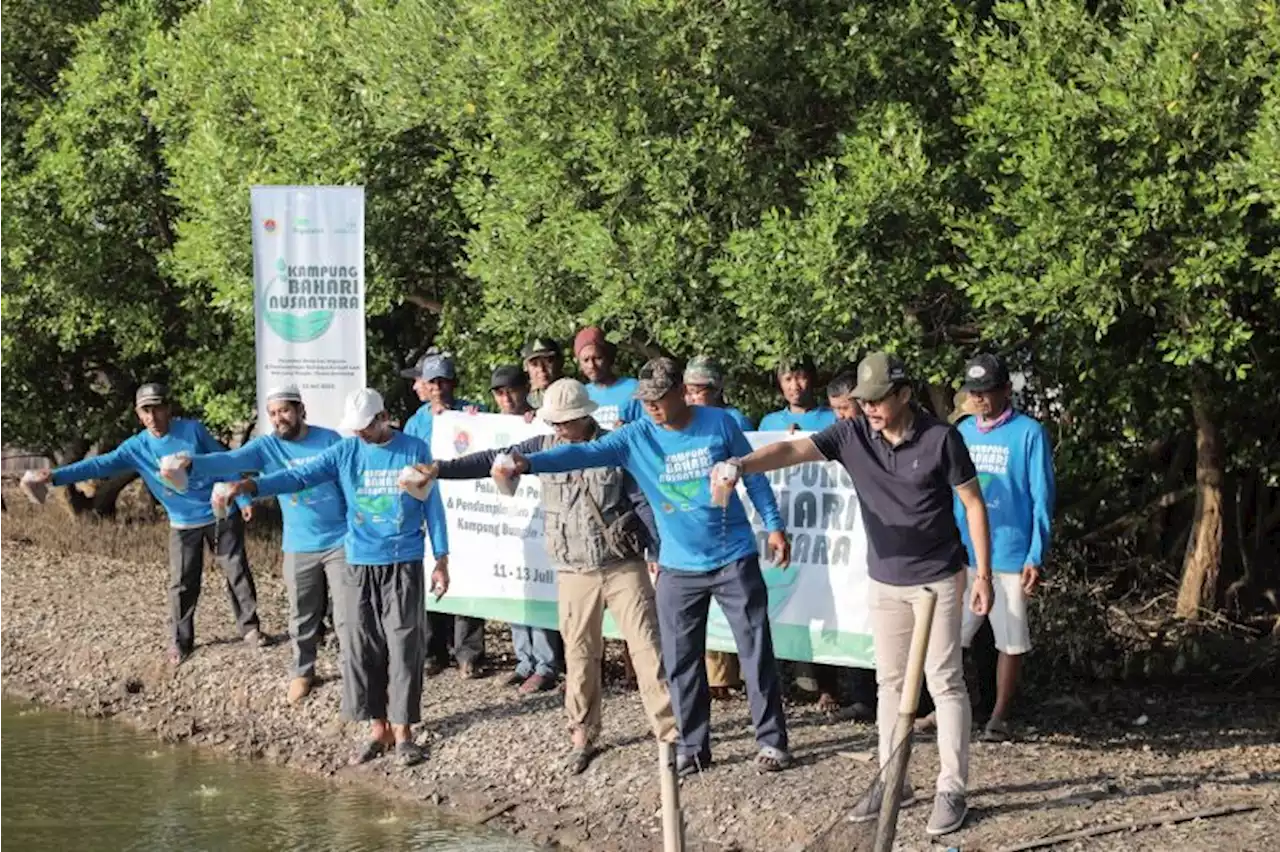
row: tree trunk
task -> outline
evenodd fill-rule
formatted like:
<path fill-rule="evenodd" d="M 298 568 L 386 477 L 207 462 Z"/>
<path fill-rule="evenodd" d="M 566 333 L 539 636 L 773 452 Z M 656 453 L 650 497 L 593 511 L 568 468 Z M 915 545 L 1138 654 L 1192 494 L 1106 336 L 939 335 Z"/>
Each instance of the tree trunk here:
<path fill-rule="evenodd" d="M 1223 500 L 1225 456 L 1221 435 L 1213 418 L 1210 390 L 1202 380 L 1193 385 L 1191 404 L 1196 433 L 1196 497 L 1192 529 L 1185 556 L 1175 615 L 1183 619 L 1195 618 L 1201 607 L 1214 608 L 1222 558 L 1224 529 Z"/>
<path fill-rule="evenodd" d="M 115 515 L 118 498 L 124 489 L 140 476 L 136 471 L 130 471 L 113 477 L 98 484 L 93 495 L 92 507 L 95 514 L 101 517 L 111 517 Z"/>

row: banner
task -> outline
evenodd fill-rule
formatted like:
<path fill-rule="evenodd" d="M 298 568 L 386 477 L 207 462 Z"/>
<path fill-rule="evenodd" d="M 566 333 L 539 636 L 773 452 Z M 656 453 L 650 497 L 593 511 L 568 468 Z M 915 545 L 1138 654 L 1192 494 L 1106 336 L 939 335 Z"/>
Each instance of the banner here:
<path fill-rule="evenodd" d="M 810 463 L 768 474 L 792 544 L 792 564 L 785 570 L 772 565 L 764 546 L 767 535 L 742 486 L 739 491 L 757 533 L 775 651 L 779 658 L 873 668 L 868 609 L 867 549 L 857 496 L 846 472 L 835 462 Z M 448 594 L 438 603 L 429 598 L 429 609 L 554 629 L 558 628 L 555 567 L 546 554 L 538 477 L 524 476 L 514 497 L 499 495 L 491 479 L 471 481 L 438 481 L 448 520 L 451 584 Z M 451 459 L 469 453 L 507 446 L 550 431 L 547 426 L 504 415 L 446 413 L 435 418 L 432 451 L 436 459 Z M 707 645 L 712 650 L 735 651 L 733 637 L 719 606 L 712 602 Z M 795 436 L 778 433 L 747 433 L 753 448 Z M 606 634 L 621 638 L 610 618 L 606 616 Z"/>
<path fill-rule="evenodd" d="M 252 237 L 254 258 L 256 359 L 259 433 L 270 430 L 265 398 L 271 388 L 294 383 L 300 388 L 310 422 L 335 429 L 341 417 L 344 398 L 352 391 L 366 386 L 366 367 L 364 307 L 364 191 L 362 187 L 292 186 L 254 186 L 251 190 Z"/>

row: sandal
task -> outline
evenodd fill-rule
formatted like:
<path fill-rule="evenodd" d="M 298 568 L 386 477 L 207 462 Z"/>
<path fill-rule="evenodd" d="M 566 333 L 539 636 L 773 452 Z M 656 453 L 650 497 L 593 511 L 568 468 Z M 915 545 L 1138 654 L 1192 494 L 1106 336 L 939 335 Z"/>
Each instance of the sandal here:
<path fill-rule="evenodd" d="M 388 745 L 385 741 L 377 739 L 372 739 L 366 741 L 350 760 L 350 765 L 360 765 L 371 761 L 385 754 L 388 749 Z"/>
<path fill-rule="evenodd" d="M 790 767 L 792 763 L 792 759 L 788 752 L 769 746 L 763 746 L 758 753 L 755 762 L 757 769 L 762 772 L 776 772 L 784 770 Z"/>
<path fill-rule="evenodd" d="M 676 760 L 675 771 L 678 778 L 682 778 L 703 772 L 710 768 L 711 762 L 710 756 L 702 757 L 698 755 L 691 755 L 679 754 Z"/>
<path fill-rule="evenodd" d="M 599 750 L 595 745 L 590 744 L 585 746 L 572 748 L 569 754 L 567 765 L 569 773 L 573 775 L 578 775 L 585 771 L 590 764 L 593 758 L 598 754 Z"/>
<path fill-rule="evenodd" d="M 398 765 L 406 768 L 425 762 L 427 755 L 425 749 L 410 740 L 396 743 L 395 750 L 395 758 Z"/>

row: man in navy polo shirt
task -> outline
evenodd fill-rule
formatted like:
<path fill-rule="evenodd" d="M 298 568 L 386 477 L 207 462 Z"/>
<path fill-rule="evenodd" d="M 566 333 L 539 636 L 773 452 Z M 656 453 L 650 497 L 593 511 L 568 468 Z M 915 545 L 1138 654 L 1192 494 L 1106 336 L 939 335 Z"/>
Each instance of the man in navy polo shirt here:
<path fill-rule="evenodd" d="M 986 510 L 973 463 L 960 433 L 914 404 L 905 366 L 896 356 L 874 352 L 860 362 L 853 394 L 865 416 L 846 420 L 808 437 L 773 444 L 730 462 L 739 476 L 757 474 L 802 463 L 835 460 L 849 472 L 860 499 L 869 552 L 871 623 L 879 687 L 878 716 L 881 767 L 888 764 L 913 627 L 913 602 L 926 587 L 938 594 L 925 664 L 926 681 L 936 704 L 940 769 L 934 808 L 926 829 L 934 837 L 959 829 L 967 814 L 966 793 L 971 712 L 962 669 L 961 626 L 966 584 L 964 568 L 967 558 L 953 515 L 953 493 L 963 504 L 976 564 L 969 604 L 979 616 L 988 612 L 993 594 L 990 543 Z M 879 782 L 856 805 L 849 819 L 858 822 L 877 819 L 884 790 Z"/>

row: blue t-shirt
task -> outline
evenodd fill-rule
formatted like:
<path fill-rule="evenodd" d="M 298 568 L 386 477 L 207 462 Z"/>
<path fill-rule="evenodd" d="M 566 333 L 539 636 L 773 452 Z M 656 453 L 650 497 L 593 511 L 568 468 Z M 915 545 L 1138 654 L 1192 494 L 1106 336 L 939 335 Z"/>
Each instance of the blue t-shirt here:
<path fill-rule="evenodd" d="M 752 449 L 741 429 L 724 410 L 694 406 L 691 422 L 681 431 L 656 426 L 648 416 L 593 442 L 566 445 L 528 456 L 533 474 L 554 473 L 593 467 L 623 467 L 635 478 L 653 509 L 661 541 L 659 561 L 664 568 L 696 572 L 708 572 L 759 552 L 747 513 L 735 492 L 726 509 L 711 505 L 709 471 L 716 462 L 747 455 Z M 781 517 L 767 477 L 756 474 L 745 478 L 747 492 L 769 531 L 783 530 Z"/>
<path fill-rule="evenodd" d="M 837 416 L 833 410 L 826 406 L 819 406 L 798 414 L 792 412 L 789 407 L 765 415 L 760 422 L 759 431 L 790 431 L 792 425 L 796 425 L 801 432 L 818 432 L 837 422 Z"/>
<path fill-rule="evenodd" d="M 429 449 L 432 442 L 434 419 L 431 403 L 424 403 L 405 423 L 403 429 L 404 433 L 417 438 L 426 443 Z M 449 410 L 460 411 L 473 406 L 482 412 L 486 411 L 485 405 L 459 399 L 455 399 Z"/>
<path fill-rule="evenodd" d="M 955 427 L 965 442 L 975 467 L 987 509 L 991 541 L 993 571 L 1020 572 L 1025 565 L 1042 566 L 1048 549 L 1055 499 L 1055 484 L 1052 455 L 1048 436 L 1042 425 L 1031 417 L 1016 411 L 1010 420 L 985 434 L 979 431 L 977 417 L 966 418 Z M 963 506 L 956 498 L 955 517 L 972 566 L 976 564 Z"/>
<path fill-rule="evenodd" d="M 755 431 L 755 427 L 751 420 L 738 409 L 734 407 L 724 407 L 723 410 L 730 416 L 743 432 Z"/>
<path fill-rule="evenodd" d="M 254 471 L 269 474 L 301 465 L 343 439 L 339 432 L 308 424 L 306 435 L 298 440 L 285 440 L 274 434 L 261 435 L 236 450 L 202 456 L 193 460 L 191 473 L 219 480 Z M 346 508 L 341 490 L 336 483 L 324 483 L 303 491 L 278 497 L 284 523 L 283 550 L 288 553 L 309 553 L 326 551 L 341 544 L 347 531 Z"/>
<path fill-rule="evenodd" d="M 630 423 L 644 419 L 643 404 L 633 397 L 638 387 L 638 381 L 633 378 L 619 378 L 612 384 L 607 386 L 594 383 L 586 384 L 586 390 L 589 398 L 599 406 L 592 415 L 599 425 L 606 429 L 613 429 L 619 421 Z"/>
<path fill-rule="evenodd" d="M 184 452 L 193 456 L 222 452 L 226 449 L 215 440 L 200 422 L 183 418 L 173 418 L 166 436 L 156 437 L 147 430 L 132 436 L 113 451 L 53 470 L 52 482 L 57 487 L 89 479 L 105 478 L 131 470 L 139 474 L 152 494 L 163 506 L 173 528 L 195 528 L 214 523 L 215 519 L 210 500 L 215 479 L 189 474 L 186 490 L 180 491 L 170 482 L 159 475 L 159 461 L 163 456 Z M 247 498 L 237 498 L 237 505 L 248 506 L 252 501 Z"/>
<path fill-rule="evenodd" d="M 401 432 L 393 432 L 390 441 L 381 445 L 370 444 L 357 437 L 344 439 L 303 464 L 265 476 L 257 481 L 260 496 L 273 496 L 301 491 L 326 483 L 337 482 L 342 491 L 347 509 L 346 558 L 351 565 L 383 565 L 423 560 L 425 549 L 424 522 L 430 534 L 434 555 L 438 558 L 448 553 L 447 532 L 443 505 L 437 488 L 431 489 L 425 502 L 417 500 L 397 485 L 399 475 L 404 466 L 431 462 L 430 451 L 422 441 Z"/>

